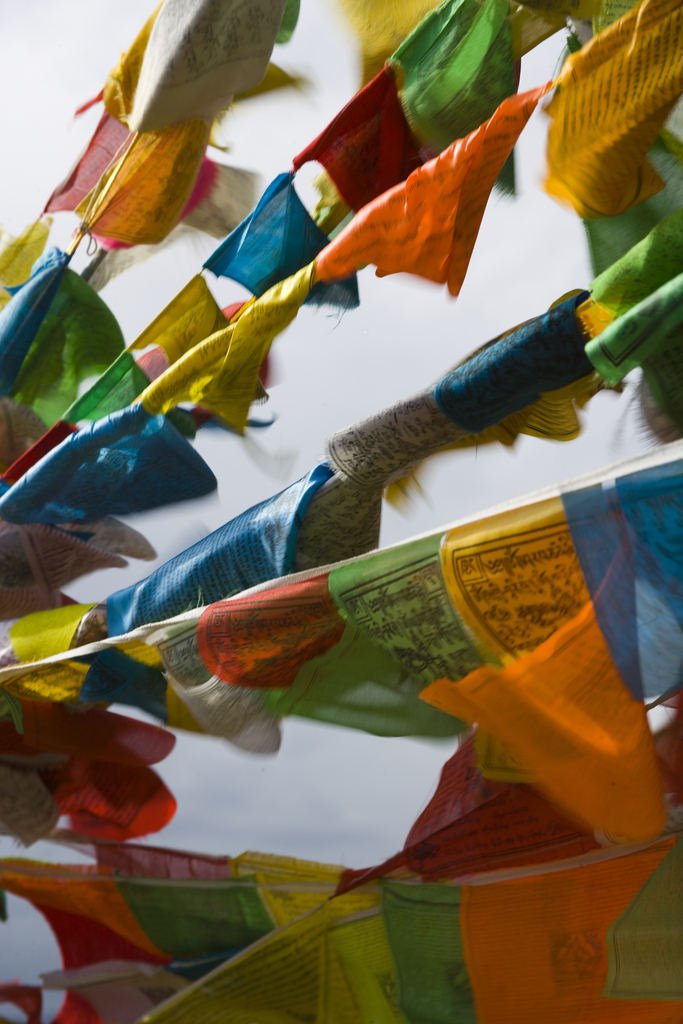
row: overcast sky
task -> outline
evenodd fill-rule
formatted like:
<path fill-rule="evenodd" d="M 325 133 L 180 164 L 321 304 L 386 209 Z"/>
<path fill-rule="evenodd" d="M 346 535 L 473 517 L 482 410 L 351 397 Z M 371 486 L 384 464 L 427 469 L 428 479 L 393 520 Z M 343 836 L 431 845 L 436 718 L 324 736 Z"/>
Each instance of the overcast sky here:
<path fill-rule="evenodd" d="M 265 473 L 249 458 L 240 440 L 217 431 L 201 431 L 195 444 L 219 479 L 218 493 L 207 498 L 128 519 L 154 543 L 163 562 L 240 512 L 303 475 L 320 459 L 325 435 L 429 383 L 474 348 L 509 327 L 539 313 L 569 289 L 588 286 L 591 278 L 582 225 L 541 191 L 546 117 L 538 110 L 517 144 L 518 200 L 491 199 L 460 299 L 452 300 L 444 288 L 404 275 L 378 280 L 370 267 L 360 274 L 361 308 L 342 315 L 303 308 L 294 324 L 274 342 L 276 378 L 267 409 L 278 416 L 274 426 L 257 437 L 283 479 Z M 290 719 L 284 723 L 284 742 L 277 759 L 251 757 L 218 740 L 179 733 L 175 751 L 158 769 L 179 800 L 177 816 L 152 842 L 208 852 L 236 854 L 253 848 L 355 866 L 376 863 L 400 848 L 410 825 L 431 794 L 453 744 L 381 738 Z M 27 0 L 0 5 L 0 66 L 3 157 L 0 167 L 0 223 L 15 235 L 37 215 L 90 136 L 100 116 L 100 107 L 73 122 L 73 111 L 101 89 L 105 77 L 153 9 L 155 0 Z M 427 498 L 406 517 L 384 506 L 382 544 L 394 542 L 634 453 L 643 446 L 629 394 L 596 396 L 585 418 L 585 430 L 577 440 L 563 445 L 523 437 L 512 451 L 498 446 L 453 453 L 436 461 L 427 478 Z M 300 23 L 291 44 L 276 48 L 275 61 L 307 78 L 309 87 L 244 104 L 228 118 L 229 153 L 210 152 L 216 160 L 260 172 L 265 186 L 327 123 L 358 88 L 358 48 L 325 0 L 303 0 Z M 188 281 L 215 245 L 204 235 L 193 244 L 181 243 L 115 280 L 102 292 L 130 343 Z M 59 966 L 58 951 L 45 922 L 23 901 L 10 898 L 10 921 L 0 927 L 0 982 L 18 976 L 26 983 Z M 132 562 L 128 569 L 95 573 L 65 589 L 79 601 L 97 601 L 147 575 L 154 564 Z M 565 40 L 559 34 L 523 59 L 521 90 L 537 86 L 553 76 Z M 221 306 L 247 295 L 238 284 L 208 279 Z M 65 248 L 76 220 L 71 214 L 58 214 L 51 240 Z M 37 844 L 27 855 L 68 862 L 77 858 L 48 844 Z M 307 187 L 316 170 L 307 167 L 296 184 L 309 207 L 316 199 Z M 17 854 L 10 839 L 0 839 L 0 856 Z M 80 270 L 86 258 L 79 253 L 72 266 Z M 49 1008 L 57 1008 L 59 997 L 49 995 Z"/>

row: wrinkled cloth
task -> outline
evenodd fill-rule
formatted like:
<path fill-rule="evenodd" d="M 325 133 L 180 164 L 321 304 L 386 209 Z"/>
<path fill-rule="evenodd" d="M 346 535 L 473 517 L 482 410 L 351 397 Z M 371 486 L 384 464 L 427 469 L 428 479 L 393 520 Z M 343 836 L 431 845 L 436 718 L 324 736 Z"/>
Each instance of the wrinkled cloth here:
<path fill-rule="evenodd" d="M 167 0 L 156 14 L 145 46 L 128 122 L 132 132 L 147 132 L 195 118 L 210 118 L 230 106 L 233 96 L 257 86 L 265 76 L 285 8 L 285 0 L 254 0 L 247 10 L 235 0 Z"/>
<path fill-rule="evenodd" d="M 0 498 L 0 516 L 12 523 L 54 523 L 95 520 L 107 514 L 126 514 L 204 495 L 215 489 L 217 485 L 215 477 L 207 465 L 172 425 L 162 416 L 152 416 L 138 405 L 129 407 L 85 427 L 71 435 L 34 466 Z"/>
<path fill-rule="evenodd" d="M 440 155 L 412 173 L 405 183 L 397 185 L 362 209 L 316 259 L 318 277 L 325 282 L 346 278 L 363 264 L 375 263 L 378 276 L 407 271 L 448 286 L 449 292 L 457 297 L 464 280 L 491 189 L 520 134 L 541 97 L 550 88 L 550 84 L 504 100 L 490 119 L 463 140 L 458 140 Z"/>
<path fill-rule="evenodd" d="M 42 218 L 31 224 L 16 238 L 0 230 L 0 285 L 10 288 L 14 288 L 23 284 L 29 279 L 32 267 L 42 254 L 48 238 L 50 226 L 52 218 Z"/>
<path fill-rule="evenodd" d="M 129 138 L 129 130 L 116 118 L 105 112 L 83 154 L 64 181 L 54 190 L 45 207 L 45 212 L 54 212 L 66 210 L 75 210 L 86 196 L 91 192 Z"/>
<path fill-rule="evenodd" d="M 401 93 L 401 102 L 409 124 L 418 138 L 440 151 L 477 128 L 492 115 L 501 102 L 516 91 L 508 0 L 488 0 L 480 5 L 474 0 L 449 0 L 427 16 L 391 57 L 390 65 L 402 71 L 404 84 Z"/>
<path fill-rule="evenodd" d="M 618 215 L 663 189 L 663 182 L 646 158 L 683 88 L 683 12 L 677 0 L 643 0 L 566 60 L 557 83 L 559 87 L 547 109 L 552 121 L 547 146 L 548 174 L 545 187 L 550 195 L 570 204 L 584 218 Z"/>
<path fill-rule="evenodd" d="M 585 341 L 576 319 L 575 310 L 589 295 L 584 291 L 485 347 L 453 370 L 437 384 L 434 393 L 436 403 L 442 414 L 468 433 L 476 434 L 538 400 L 542 393 L 560 389 L 589 374 L 594 366 L 585 353 Z"/>
<path fill-rule="evenodd" d="M 154 414 L 168 411 L 180 402 L 192 401 L 223 417 L 239 433 L 243 433 L 252 401 L 264 395 L 259 380 L 259 371 L 273 341 L 294 319 L 313 285 L 314 268 L 312 264 L 271 288 L 262 297 L 251 300 L 242 307 L 229 326 L 213 334 L 192 348 L 144 391 L 140 399 L 144 408 Z"/>
<path fill-rule="evenodd" d="M 17 377 L 42 324 L 61 285 L 70 257 L 53 246 L 39 258 L 34 265 L 29 280 L 21 286 L 12 299 L 0 312 L 0 394 L 8 394 L 13 388 Z"/>
<path fill-rule="evenodd" d="M 441 678 L 423 691 L 422 697 L 433 705 L 479 725 L 508 744 L 538 776 L 537 786 L 550 802 L 589 833 L 597 831 L 616 842 L 638 842 L 658 837 L 666 821 L 661 775 L 643 704 L 633 698 L 620 679 L 590 604 L 529 655 L 499 671 L 487 666 L 456 682 Z"/>
<path fill-rule="evenodd" d="M 160 243 L 177 224 L 190 197 L 200 170 L 209 139 L 210 127 L 205 121 L 193 120 L 165 129 L 132 135 L 122 154 L 110 167 L 93 191 L 84 198 L 76 209 L 82 221 L 82 228 L 104 238 L 133 245 Z"/>
<path fill-rule="evenodd" d="M 268 187 L 254 210 L 225 240 L 202 265 L 217 276 L 223 276 L 238 281 L 258 297 L 262 296 L 267 290 L 310 264 L 329 241 L 327 237 L 313 221 L 297 194 L 290 174 L 281 174 Z M 321 282 L 315 285 L 307 297 L 304 303 L 340 305 L 344 308 L 356 308 L 359 304 L 357 281 L 355 275 L 347 281 L 328 286 Z"/>
<path fill-rule="evenodd" d="M 406 178 L 422 162 L 406 121 L 398 98 L 394 70 L 385 68 L 356 94 L 315 140 L 293 159 L 293 170 L 297 171 L 307 162 L 316 161 L 323 165 L 344 201 L 354 210 L 358 210 Z"/>
<path fill-rule="evenodd" d="M 248 510 L 162 566 L 144 580 L 109 597 L 107 604 L 107 616 L 110 636 L 121 634 L 142 623 L 157 622 L 191 608 L 221 600 L 266 580 L 285 575 L 293 570 L 298 529 L 312 495 L 332 474 L 328 467 L 318 466 L 300 480 L 274 497 Z"/>

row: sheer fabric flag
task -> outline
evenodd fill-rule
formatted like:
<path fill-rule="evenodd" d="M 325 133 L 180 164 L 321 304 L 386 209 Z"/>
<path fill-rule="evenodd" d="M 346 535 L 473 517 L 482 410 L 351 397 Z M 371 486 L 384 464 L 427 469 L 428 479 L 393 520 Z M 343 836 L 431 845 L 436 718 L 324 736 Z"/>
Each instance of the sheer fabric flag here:
<path fill-rule="evenodd" d="M 506 99 L 487 122 L 465 138 L 454 143 L 439 156 L 411 174 L 404 184 L 397 185 L 364 208 L 316 258 L 318 277 L 325 282 L 346 278 L 363 264 L 376 264 L 378 277 L 400 272 L 410 272 L 448 286 L 450 293 L 457 296 L 463 283 L 491 189 L 517 139 L 541 97 L 548 90 L 548 86 Z"/>
<path fill-rule="evenodd" d="M 358 92 L 312 143 L 293 159 L 293 170 L 297 171 L 306 163 L 313 160 L 322 164 L 345 202 L 354 210 L 358 210 L 406 178 L 422 162 L 405 119 L 398 97 L 394 71 L 387 66 Z"/>
<path fill-rule="evenodd" d="M 248 18 L 237 0 L 222 0 L 217 4 L 208 0 L 193 0 L 189 4 L 180 0 L 166 0 L 156 16 L 145 49 L 128 124 L 133 131 L 145 132 L 194 118 L 209 118 L 230 106 L 234 94 L 244 92 L 258 85 L 265 76 L 285 8 L 285 0 L 259 0 L 250 4 Z"/>
<path fill-rule="evenodd" d="M 128 128 L 109 113 L 105 112 L 83 154 L 65 180 L 55 189 L 45 207 L 45 212 L 56 212 L 66 210 L 75 210 L 86 196 L 93 190 L 127 141 L 130 134 Z"/>
<path fill-rule="evenodd" d="M 133 134 L 123 154 L 100 181 L 97 187 L 82 200 L 76 211 L 82 217 L 82 228 L 104 238 L 133 245 L 158 243 L 166 237 L 179 220 L 190 196 L 202 163 L 210 132 L 210 126 L 206 121 L 192 120 L 176 126 L 142 134 Z"/>
<path fill-rule="evenodd" d="M 226 239 L 204 264 L 204 268 L 212 271 L 215 275 L 231 278 L 242 284 L 258 297 L 262 296 L 269 288 L 308 266 L 328 243 L 328 238 L 313 221 L 298 196 L 289 174 L 281 174 L 272 182 L 251 214 Z M 305 303 L 341 305 L 345 308 L 353 308 L 359 305 L 356 277 L 331 287 L 318 282 L 305 299 Z"/>
<path fill-rule="evenodd" d="M 16 239 L 4 231 L 0 232 L 0 285 L 10 288 L 14 288 L 23 284 L 29 279 L 33 265 L 41 256 L 48 239 L 51 218 L 42 218 L 27 227 Z"/>
<path fill-rule="evenodd" d="M 662 189 L 663 182 L 646 158 L 683 87 L 683 13 L 675 0 L 644 0 L 567 59 L 557 83 L 560 87 L 547 109 L 553 122 L 548 137 L 548 175 L 545 188 L 551 195 L 570 203 L 583 218 L 619 215 Z"/>
<path fill-rule="evenodd" d="M 110 636 L 123 633 L 142 623 L 159 621 L 201 604 L 223 599 L 257 584 L 292 571 L 299 525 L 312 495 L 332 473 L 321 465 L 276 496 L 250 509 L 158 569 L 145 580 L 108 598 L 107 611 Z"/>
<path fill-rule="evenodd" d="M 395 0 L 389 5 L 383 0 L 372 0 L 361 5 L 351 0 L 338 0 L 338 4 L 356 36 L 360 44 L 363 67 L 363 83 L 367 82 L 379 73 L 399 44 L 411 33 L 427 14 L 437 6 L 436 0 Z"/>
<path fill-rule="evenodd" d="M 666 819 L 662 797 L 662 781 L 643 705 L 633 699 L 619 677 L 590 605 L 530 654 L 499 672 L 486 666 L 457 683 L 442 679 L 425 689 L 422 697 L 439 708 L 476 722 L 509 744 L 539 777 L 538 786 L 551 802 L 584 828 L 635 843 L 659 835 Z"/>
<path fill-rule="evenodd" d="M 11 522 L 56 523 L 94 520 L 106 514 L 125 514 L 200 496 L 215 490 L 216 480 L 209 468 L 189 444 L 163 416 L 151 416 L 138 404 L 113 414 L 72 434 L 26 473 L 0 500 L 2 517 Z M 169 479 L 168 471 L 171 464 L 174 469 L 173 477 Z"/>

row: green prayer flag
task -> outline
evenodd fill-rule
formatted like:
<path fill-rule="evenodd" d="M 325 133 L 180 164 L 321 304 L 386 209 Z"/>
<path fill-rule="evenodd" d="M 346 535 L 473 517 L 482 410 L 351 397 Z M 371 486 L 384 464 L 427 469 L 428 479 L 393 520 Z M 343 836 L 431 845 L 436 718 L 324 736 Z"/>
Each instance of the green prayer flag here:
<path fill-rule="evenodd" d="M 255 885 L 254 875 L 238 879 L 212 882 L 191 882 L 182 880 L 116 879 L 117 886 L 137 922 L 156 946 L 168 954 L 179 957 L 199 956 L 247 946 L 273 929 L 274 924 Z"/>
<path fill-rule="evenodd" d="M 456 718 L 428 705 L 418 698 L 425 682 L 409 673 L 372 642 L 353 623 L 348 623 L 340 641 L 327 652 L 306 662 L 299 671 L 290 688 L 267 691 L 266 710 L 273 715 L 295 715 L 363 731 L 380 736 L 423 736 L 448 738 L 459 734 L 466 726 Z"/>
<path fill-rule="evenodd" d="M 508 0 L 447 0 L 425 18 L 393 54 L 390 63 L 399 66 L 403 74 L 402 104 L 408 122 L 419 138 L 426 139 L 440 152 L 456 139 L 463 138 L 489 118 L 502 101 L 515 91 L 515 82 Z"/>
<path fill-rule="evenodd" d="M 148 378 L 129 351 L 123 351 L 90 388 L 72 404 L 62 417 L 69 422 L 76 423 L 83 420 L 96 421 L 132 404 L 135 400 L 150 383 Z"/>
<path fill-rule="evenodd" d="M 586 345 L 586 354 L 597 370 L 609 384 L 618 383 L 632 370 L 647 360 L 670 347 L 672 334 L 683 322 L 683 272 L 662 286 L 653 293 L 612 322 L 605 330 Z"/>
<path fill-rule="evenodd" d="M 472 990 L 465 962 L 460 926 L 461 888 L 456 886 L 432 884 L 414 885 L 382 879 L 380 883 L 380 902 L 395 972 L 397 1003 L 411 1024 L 477 1024 Z"/>
<path fill-rule="evenodd" d="M 103 372 L 116 358 L 124 347 L 123 335 L 113 314 L 97 293 L 78 274 L 67 268 L 59 289 L 18 373 L 11 393 L 13 398 L 30 407 L 50 426 L 63 416 L 64 412 L 75 400 L 81 383 L 89 377 Z"/>

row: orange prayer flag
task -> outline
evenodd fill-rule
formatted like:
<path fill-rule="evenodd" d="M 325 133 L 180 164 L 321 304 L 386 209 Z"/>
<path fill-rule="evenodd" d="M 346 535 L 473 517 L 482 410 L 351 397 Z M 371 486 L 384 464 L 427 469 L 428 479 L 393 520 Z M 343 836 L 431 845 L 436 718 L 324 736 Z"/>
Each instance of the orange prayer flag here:
<path fill-rule="evenodd" d="M 457 683 L 445 679 L 437 680 L 420 694 L 427 702 L 455 716 L 480 725 L 512 747 L 526 766 L 539 776 L 538 789 L 575 821 L 614 842 L 636 842 L 657 837 L 666 823 L 661 775 L 643 704 L 633 699 L 618 674 L 589 602 L 578 615 L 527 656 L 499 671 L 487 666 L 476 670 Z"/>
<path fill-rule="evenodd" d="M 601 998 L 608 970 L 607 931 L 654 872 L 675 842 L 671 839 L 645 850 L 617 859 L 553 873 L 480 886 L 463 886 L 460 919 L 467 971 L 472 985 L 478 1024 L 579 1024 L 673 1024 L 682 1020 L 683 1010 L 680 1002 Z"/>
<path fill-rule="evenodd" d="M 317 257 L 316 266 L 319 279 L 329 282 L 346 278 L 368 263 L 375 263 L 379 277 L 400 272 L 410 272 L 441 284 L 447 283 L 451 295 L 457 296 L 463 283 L 491 189 L 520 134 L 542 96 L 553 84 L 548 83 L 540 88 L 504 99 L 489 120 L 463 139 L 457 140 L 437 157 L 416 170 L 403 182 L 388 190 L 359 211 L 351 222 Z"/>

